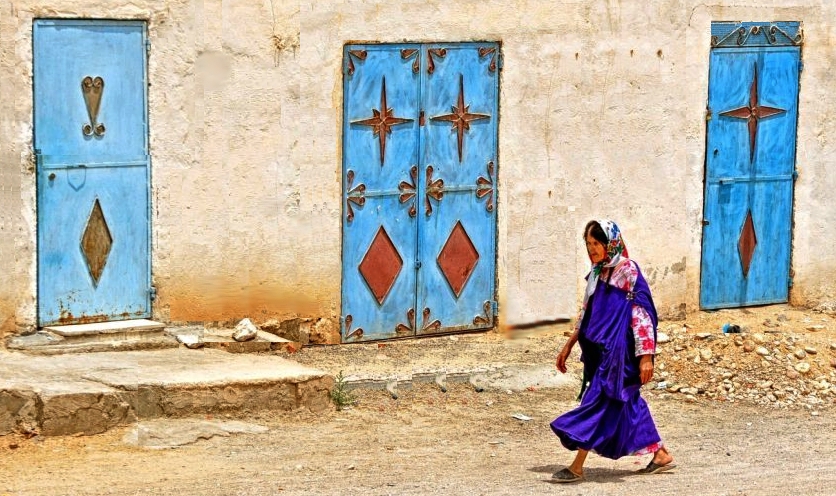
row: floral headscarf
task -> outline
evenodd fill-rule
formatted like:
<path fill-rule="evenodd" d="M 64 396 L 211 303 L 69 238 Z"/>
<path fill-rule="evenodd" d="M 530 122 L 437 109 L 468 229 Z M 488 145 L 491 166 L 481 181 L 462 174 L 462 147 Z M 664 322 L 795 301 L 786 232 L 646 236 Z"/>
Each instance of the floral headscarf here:
<path fill-rule="evenodd" d="M 629 256 L 619 228 L 615 223 L 609 220 L 597 220 L 606 235 L 608 242 L 606 248 L 606 258 L 597 264 L 593 264 L 589 275 L 587 279 L 587 285 L 583 301 L 584 309 L 589 298 L 594 292 L 600 275 L 604 267 L 611 268 L 616 266 Z"/>

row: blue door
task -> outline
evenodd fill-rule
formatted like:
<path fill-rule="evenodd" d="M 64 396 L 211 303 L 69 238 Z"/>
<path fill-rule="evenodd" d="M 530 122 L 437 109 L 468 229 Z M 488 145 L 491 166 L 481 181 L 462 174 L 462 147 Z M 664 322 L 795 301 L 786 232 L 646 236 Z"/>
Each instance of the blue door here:
<path fill-rule="evenodd" d="M 342 329 L 343 341 L 369 340 L 488 328 L 494 325 L 497 141 L 498 45 L 494 43 L 459 43 L 451 44 L 351 45 L 344 48 L 344 181 Z"/>
<path fill-rule="evenodd" d="M 146 94 L 146 43 L 144 22 L 61 20 L 36 20 L 34 24 L 34 98 L 35 148 L 37 163 L 38 271 L 38 325 L 66 324 L 150 317 L 149 202 L 149 169 Z"/>
<path fill-rule="evenodd" d="M 792 204 L 795 169 L 796 131 L 801 38 L 798 23 L 765 24 L 761 23 L 728 24 L 716 22 L 712 27 L 712 48 L 710 55 L 706 164 L 700 305 L 707 309 L 787 302 L 790 282 Z"/>

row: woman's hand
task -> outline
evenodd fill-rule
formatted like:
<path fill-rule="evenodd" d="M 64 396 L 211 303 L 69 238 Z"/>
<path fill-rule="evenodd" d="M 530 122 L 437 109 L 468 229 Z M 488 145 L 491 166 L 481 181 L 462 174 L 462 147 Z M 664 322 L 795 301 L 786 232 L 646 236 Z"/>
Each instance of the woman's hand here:
<path fill-rule="evenodd" d="M 641 384 L 643 385 L 647 383 L 652 379 L 653 375 L 654 365 L 653 367 L 652 355 L 642 355 L 639 366 L 640 378 Z"/>
<path fill-rule="evenodd" d="M 566 361 L 571 352 L 571 346 L 566 345 L 568 346 L 564 346 L 560 353 L 557 355 L 556 362 L 556 368 L 562 373 L 567 373 Z"/>

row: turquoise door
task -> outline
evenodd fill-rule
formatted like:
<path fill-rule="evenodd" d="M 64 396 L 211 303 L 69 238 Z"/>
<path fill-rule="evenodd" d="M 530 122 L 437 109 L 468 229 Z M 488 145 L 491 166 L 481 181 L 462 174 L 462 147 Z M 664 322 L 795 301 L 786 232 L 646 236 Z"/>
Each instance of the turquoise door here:
<path fill-rule="evenodd" d="M 791 233 L 800 61 L 800 37 L 793 35 L 800 29 L 797 23 L 768 24 L 748 23 L 741 24 L 716 23 L 712 26 L 714 46 L 710 53 L 707 137 L 700 305 L 707 309 L 787 302 L 790 278 Z"/>
<path fill-rule="evenodd" d="M 452 43 L 448 44 L 350 45 L 345 47 L 343 154 L 344 199 L 342 293 L 342 332 L 344 341 L 379 339 L 488 328 L 494 325 L 497 142 L 498 112 L 497 43 Z"/>
<path fill-rule="evenodd" d="M 146 43 L 144 22 L 61 20 L 36 20 L 34 24 L 34 97 L 35 147 L 37 167 L 38 267 L 38 325 L 80 323 L 150 317 L 149 200 L 149 168 L 146 93 Z"/>

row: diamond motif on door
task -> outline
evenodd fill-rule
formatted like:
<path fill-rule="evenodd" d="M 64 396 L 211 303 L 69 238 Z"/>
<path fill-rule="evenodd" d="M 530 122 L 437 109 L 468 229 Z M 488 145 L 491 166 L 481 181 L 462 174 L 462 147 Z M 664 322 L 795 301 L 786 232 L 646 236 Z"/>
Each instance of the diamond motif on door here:
<path fill-rule="evenodd" d="M 358 268 L 361 275 L 378 303 L 382 304 L 393 285 L 403 265 L 403 260 L 385 229 L 381 225 Z"/>
<path fill-rule="evenodd" d="M 469 236 L 463 227 L 461 221 L 457 222 L 438 256 L 437 261 L 442 273 L 456 296 L 458 298 L 474 269 L 479 259 L 479 254 L 475 248 Z"/>
<path fill-rule="evenodd" d="M 755 247 L 757 243 L 756 235 L 751 214 L 751 211 L 748 211 L 738 243 L 739 252 L 741 260 L 744 277 L 747 277 Z"/>
<path fill-rule="evenodd" d="M 112 246 L 113 241 L 99 201 L 100 200 L 96 199 L 81 240 L 81 250 L 91 276 L 93 278 L 94 286 L 98 284 Z"/>

